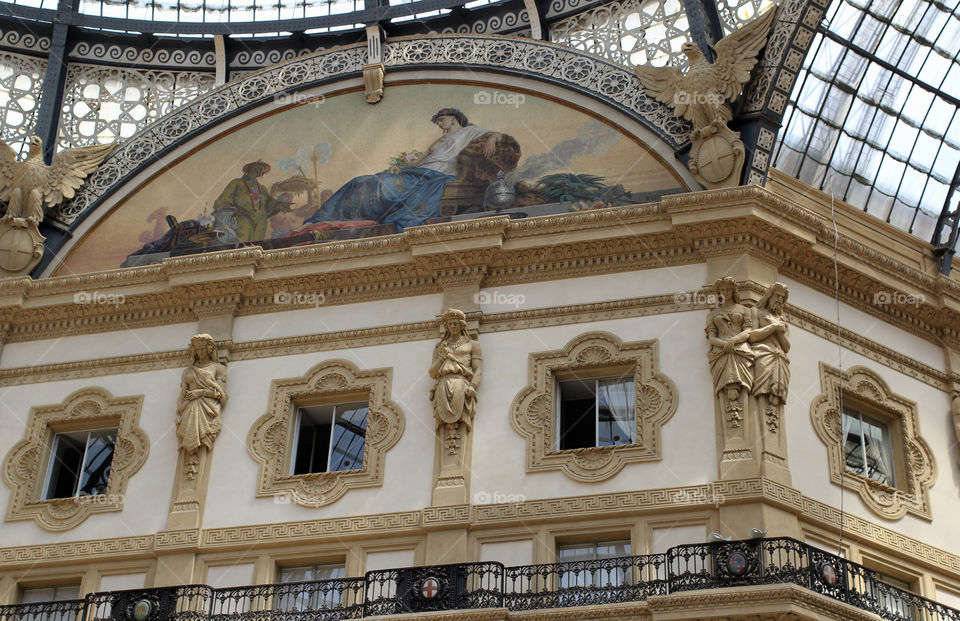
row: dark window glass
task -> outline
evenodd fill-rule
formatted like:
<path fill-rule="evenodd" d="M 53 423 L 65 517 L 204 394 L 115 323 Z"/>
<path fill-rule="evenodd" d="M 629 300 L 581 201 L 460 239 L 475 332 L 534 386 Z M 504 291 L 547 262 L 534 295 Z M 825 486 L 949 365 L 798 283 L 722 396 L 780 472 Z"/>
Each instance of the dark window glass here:
<path fill-rule="evenodd" d="M 843 411 L 843 435 L 846 466 L 848 470 L 886 485 L 895 486 L 895 467 L 889 425 L 864 415 L 860 412 L 846 406 Z"/>
<path fill-rule="evenodd" d="M 362 468 L 364 451 L 366 425 L 368 410 L 367 404 L 359 403 L 308 407 L 299 409 L 298 434 L 293 462 L 292 474 L 303 474 L 332 471 L 354 470 Z"/>
<path fill-rule="evenodd" d="M 106 493 L 115 445 L 116 429 L 55 434 L 53 442 L 44 498 L 49 499 L 89 495 L 100 495 Z"/>
<path fill-rule="evenodd" d="M 632 377 L 596 378 L 562 381 L 558 383 L 558 422 L 559 434 L 557 446 L 561 450 L 599 446 L 630 444 L 634 442 L 635 427 L 634 383 Z"/>

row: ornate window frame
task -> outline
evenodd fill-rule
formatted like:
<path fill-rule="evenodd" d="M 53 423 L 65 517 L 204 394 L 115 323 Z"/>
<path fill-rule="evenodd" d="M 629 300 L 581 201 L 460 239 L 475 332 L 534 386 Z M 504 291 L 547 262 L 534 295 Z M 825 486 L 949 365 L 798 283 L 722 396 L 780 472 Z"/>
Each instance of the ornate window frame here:
<path fill-rule="evenodd" d="M 820 371 L 822 393 L 811 402 L 811 416 L 815 431 L 826 446 L 831 481 L 858 493 L 865 504 L 878 515 L 891 520 L 901 518 L 908 512 L 928 520 L 932 519 L 929 503 L 929 490 L 937 475 L 936 463 L 930 448 L 920 435 L 917 404 L 893 392 L 882 378 L 868 368 L 856 366 L 842 372 L 821 362 Z M 888 423 L 897 465 L 897 486 L 893 487 L 845 469 L 846 464 L 842 454 L 842 422 L 841 395 L 844 402 Z"/>
<path fill-rule="evenodd" d="M 39 526 L 49 531 L 63 531 L 73 528 L 95 513 L 122 511 L 128 480 L 145 464 L 149 451 L 149 436 L 138 426 L 144 395 L 114 398 L 106 389 L 94 387 L 79 390 L 68 396 L 61 404 L 31 407 L 24 438 L 12 447 L 3 462 L 2 478 L 12 491 L 6 517 L 7 521 L 34 519 Z M 41 499 L 53 438 L 56 433 L 102 428 L 117 427 L 117 434 L 106 494 L 52 499 Z"/>
<path fill-rule="evenodd" d="M 511 406 L 511 422 L 515 430 L 527 439 L 526 456 L 527 472 L 559 470 L 574 480 L 585 482 L 603 481 L 617 474 L 628 463 L 661 460 L 661 426 L 673 416 L 677 408 L 678 392 L 673 382 L 659 371 L 657 340 L 624 343 L 615 335 L 604 332 L 590 332 L 574 338 L 563 349 L 529 354 L 529 384 L 518 393 Z M 556 449 L 556 375 L 588 374 L 594 376 L 609 370 L 623 371 L 633 369 L 636 394 L 636 440 L 634 444 L 561 450 Z"/>
<path fill-rule="evenodd" d="M 385 368 L 362 371 L 348 360 L 330 360 L 315 365 L 303 377 L 274 380 L 271 385 L 270 410 L 254 422 L 247 439 L 248 453 L 260 465 L 256 497 L 274 497 L 303 506 L 315 508 L 331 504 L 352 488 L 375 487 L 382 486 L 385 453 L 399 441 L 405 426 L 405 416 L 397 404 L 390 400 L 392 376 L 392 369 Z M 305 405 L 349 402 L 365 399 L 369 404 L 363 463 L 361 469 L 294 475 L 289 474 L 296 409 Z"/>

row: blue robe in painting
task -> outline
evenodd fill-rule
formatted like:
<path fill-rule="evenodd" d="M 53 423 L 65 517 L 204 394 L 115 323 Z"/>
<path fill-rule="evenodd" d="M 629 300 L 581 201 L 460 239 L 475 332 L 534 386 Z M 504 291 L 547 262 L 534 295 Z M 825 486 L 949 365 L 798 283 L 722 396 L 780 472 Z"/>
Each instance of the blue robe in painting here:
<path fill-rule="evenodd" d="M 400 231 L 409 226 L 421 225 L 429 219 L 440 215 L 440 202 L 447 184 L 456 180 L 456 157 L 473 140 L 490 132 L 475 125 L 468 125 L 451 134 L 444 135 L 432 146 L 430 151 L 416 166 L 403 169 L 396 173 L 385 171 L 352 179 L 331 196 L 304 224 L 335 220 L 372 220 L 383 224 L 394 223 Z"/>
<path fill-rule="evenodd" d="M 334 220 L 372 220 L 383 224 L 395 223 L 399 231 L 406 227 L 420 225 L 430 218 L 440 216 L 440 201 L 447 184 L 456 180 L 456 176 L 421 167 L 410 167 L 395 173 L 384 171 L 376 174 L 357 177 L 349 181 L 328 199 L 316 213 L 307 220 L 304 224 Z"/>

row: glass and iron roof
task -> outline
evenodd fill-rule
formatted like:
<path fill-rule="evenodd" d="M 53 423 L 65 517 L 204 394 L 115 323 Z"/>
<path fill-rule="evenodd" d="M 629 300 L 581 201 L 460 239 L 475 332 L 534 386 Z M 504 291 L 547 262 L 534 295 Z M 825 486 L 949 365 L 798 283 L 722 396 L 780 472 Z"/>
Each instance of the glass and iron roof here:
<path fill-rule="evenodd" d="M 955 214 L 960 194 L 949 195 L 951 186 L 956 186 L 960 151 L 960 1 L 946 3 L 935 0 L 834 0 L 806 59 L 784 117 L 775 162 L 777 168 L 928 241 L 949 196 L 951 211 Z"/>

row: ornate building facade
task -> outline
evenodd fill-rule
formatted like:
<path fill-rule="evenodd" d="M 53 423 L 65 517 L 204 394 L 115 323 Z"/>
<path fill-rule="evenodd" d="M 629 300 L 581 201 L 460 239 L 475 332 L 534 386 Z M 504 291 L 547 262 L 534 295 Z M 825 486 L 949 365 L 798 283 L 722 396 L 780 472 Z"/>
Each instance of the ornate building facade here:
<path fill-rule="evenodd" d="M 806 51 L 830 37 L 846 7 L 792 0 L 755 19 L 762 3 L 500 3 L 469 10 L 442 3 L 359 7 L 230 22 L 189 24 L 178 2 L 171 31 L 213 34 L 189 47 L 179 40 L 95 33 L 90 28 L 142 31 L 170 6 L 123 4 L 124 15 L 75 7 L 59 24 L 43 22 L 48 7 L 13 6 L 6 32 L 7 141 L 36 132 L 49 150 L 120 140 L 74 196 L 19 227 L 43 238 L 38 254 L 3 240 L 18 223 L 10 206 L 0 236 L 0 438 L 0 619 L 339 619 L 377 617 L 462 619 L 960 619 L 960 562 L 955 515 L 960 508 L 960 282 L 951 270 L 956 239 L 955 176 L 933 211 L 940 168 L 927 166 L 923 198 L 895 192 L 886 216 L 877 217 L 876 197 L 832 196 L 822 174 L 844 175 L 840 160 L 823 161 L 817 181 L 785 172 L 797 132 L 779 126 L 810 107 L 798 85 L 816 72 Z M 765 27 L 727 122 L 711 91 L 675 89 L 667 98 L 634 67 L 672 65 L 708 81 L 690 42 L 722 67 L 743 24 Z M 239 42 L 223 34 L 293 29 L 330 32 Z M 711 107 L 710 123 L 676 105 Z M 947 128 L 938 156 L 959 152 Z M 40 89 L 59 74 L 58 93 Z M 919 171 L 919 147 L 905 161 Z M 957 107 L 943 87 L 935 96 Z"/>

